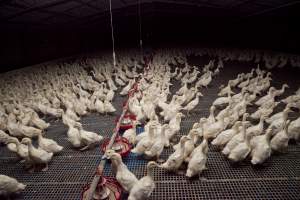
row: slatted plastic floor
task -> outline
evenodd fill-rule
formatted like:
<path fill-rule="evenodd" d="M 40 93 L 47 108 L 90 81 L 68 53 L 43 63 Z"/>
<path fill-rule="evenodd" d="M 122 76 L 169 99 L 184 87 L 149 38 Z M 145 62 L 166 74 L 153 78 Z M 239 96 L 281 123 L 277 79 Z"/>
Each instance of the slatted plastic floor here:
<path fill-rule="evenodd" d="M 288 151 L 283 154 L 273 155 L 263 166 L 257 167 L 253 167 L 248 160 L 245 161 L 238 165 L 232 165 L 229 161 L 225 159 L 217 149 L 210 147 L 208 155 L 207 170 L 202 174 L 200 179 L 196 178 L 189 180 L 183 175 L 168 173 L 160 169 L 155 170 L 154 177 L 156 184 L 156 188 L 151 197 L 154 200 L 179 199 L 289 199 L 300 199 L 300 146 L 292 142 L 289 146 Z M 20 195 L 16 196 L 16 199 L 39 200 L 80 199 L 81 188 L 87 183 L 91 181 L 96 167 L 100 163 L 101 153 L 99 148 L 84 152 L 79 152 L 72 149 L 69 143 L 66 139 L 66 134 L 67 128 L 59 121 L 53 122 L 47 131 L 47 137 L 54 139 L 65 148 L 63 152 L 55 157 L 50 164 L 48 172 L 37 172 L 30 174 L 24 170 L 22 165 L 17 162 L 14 154 L 8 152 L 5 147 L 0 146 L 0 174 L 3 174 L 14 177 L 27 185 L 26 190 Z M 194 113 L 183 119 L 180 135 L 187 134 L 192 125 L 202 117 L 208 116 L 211 103 L 217 97 L 218 87 L 222 84 L 226 84 L 229 79 L 234 79 L 239 72 L 249 72 L 255 65 L 247 63 L 225 62 L 225 67 L 216 78 L 215 77 L 208 89 L 201 90 L 204 96 L 201 100 Z M 117 96 L 114 103 L 118 111 L 115 115 L 101 116 L 94 114 L 81 118 L 85 129 L 101 133 L 106 137 L 110 137 L 115 124 L 114 120 L 120 112 L 124 97 Z M 300 86 L 300 70 L 289 68 L 288 70 L 284 69 L 279 69 L 273 70 L 273 80 L 272 84 L 278 88 L 282 83 L 286 82 L 292 87 L 285 93 L 284 97 L 290 94 Z M 133 173 L 139 178 L 145 175 L 147 161 L 141 158 L 131 154 L 126 158 L 124 158 L 124 162 Z M 201 64 L 208 63 L 207 58 L 190 58 L 190 62 L 194 64 Z M 164 160 L 174 151 L 170 148 L 164 150 L 162 157 Z M 112 176 L 109 162 L 105 168 L 104 174 L 108 176 Z M 171 91 L 175 91 L 179 87 L 176 82 Z M 299 115 L 295 113 L 291 113 L 290 117 L 294 119 Z M 280 111 L 283 105 L 281 105 L 275 110 Z M 122 198 L 126 200 L 126 195 Z"/>

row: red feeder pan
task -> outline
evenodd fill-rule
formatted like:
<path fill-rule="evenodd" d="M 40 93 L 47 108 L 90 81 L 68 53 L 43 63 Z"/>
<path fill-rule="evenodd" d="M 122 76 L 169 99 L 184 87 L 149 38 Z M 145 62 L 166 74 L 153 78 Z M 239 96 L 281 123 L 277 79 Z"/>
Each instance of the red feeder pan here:
<path fill-rule="evenodd" d="M 119 132 L 121 133 L 125 132 L 128 128 L 129 129 L 133 127 L 133 121 L 136 121 L 136 116 L 132 114 L 126 114 L 123 119 L 120 123 Z M 119 119 L 118 117 L 116 120 L 116 123 L 118 123 Z"/>
<path fill-rule="evenodd" d="M 123 157 L 125 157 L 129 155 L 131 149 L 131 145 L 129 143 L 127 139 L 120 136 L 116 138 L 113 144 L 111 149 L 118 153 Z M 105 153 L 107 149 L 107 147 L 110 141 L 110 139 L 104 139 L 106 140 L 102 143 L 101 148 L 102 152 Z"/>
<path fill-rule="evenodd" d="M 115 178 L 107 177 L 101 177 L 101 179 L 98 184 L 95 191 L 93 198 L 93 200 L 120 200 L 121 198 L 122 192 L 122 188 Z M 90 184 L 89 184 L 85 186 L 84 185 L 83 191 L 81 195 L 81 200 L 87 200 Z"/>

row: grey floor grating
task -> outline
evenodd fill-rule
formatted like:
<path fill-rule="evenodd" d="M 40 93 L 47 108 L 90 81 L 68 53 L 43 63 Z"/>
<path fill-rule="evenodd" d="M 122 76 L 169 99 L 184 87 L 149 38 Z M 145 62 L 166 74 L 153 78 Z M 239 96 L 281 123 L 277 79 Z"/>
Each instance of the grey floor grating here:
<path fill-rule="evenodd" d="M 216 148 L 210 146 L 209 150 L 207 167 L 209 168 L 199 177 L 189 180 L 183 175 L 168 173 L 160 169 L 155 169 L 154 178 L 157 186 L 150 199 L 156 200 L 181 199 L 179 200 L 207 199 L 300 199 L 300 146 L 292 142 L 290 143 L 287 153 L 274 155 L 261 167 L 253 167 L 248 160 L 243 162 L 238 165 L 233 165 L 227 160 L 222 155 Z M 64 151 L 55 157 L 51 163 L 47 172 L 38 172 L 31 174 L 24 171 L 22 164 L 16 163 L 16 159 L 15 155 L 7 151 L 5 147 L 0 146 L 0 174 L 5 174 L 14 177 L 28 185 L 25 191 L 15 199 L 38 200 L 58 200 L 62 199 L 67 200 L 80 199 L 80 194 L 83 186 L 87 183 L 91 181 L 97 165 L 99 164 L 101 155 L 99 148 L 90 151 L 80 152 L 71 148 L 66 135 L 67 128 L 59 121 L 52 123 L 46 133 L 47 137 L 54 139 L 60 144 L 64 146 Z M 222 84 L 226 84 L 229 79 L 234 79 L 239 72 L 249 72 L 251 68 L 256 66 L 250 63 L 225 62 L 225 68 L 221 71 L 220 75 L 216 77 L 208 88 L 201 91 L 204 96 L 200 100 L 195 112 L 183 119 L 180 134 L 178 138 L 182 135 L 187 134 L 194 122 L 198 121 L 202 117 L 207 117 L 209 114 L 209 108 L 213 100 L 217 97 L 218 87 Z M 124 97 L 116 96 L 114 103 L 117 109 L 117 114 L 104 116 L 95 114 L 83 117 L 81 121 L 86 130 L 99 132 L 106 137 L 110 137 L 115 126 L 114 122 L 121 110 Z M 300 73 L 298 69 L 290 68 L 292 69 L 277 69 L 273 70 L 273 81 L 272 85 L 279 87 L 286 82 L 290 85 L 290 89 L 281 98 L 288 96 L 300 86 L 300 81 L 299 77 Z M 140 157 L 131 154 L 123 160 L 127 167 L 140 178 L 144 176 L 146 172 L 146 165 L 147 161 Z M 207 58 L 198 59 L 194 57 L 189 59 L 192 64 L 203 64 L 208 62 Z M 165 159 L 173 152 L 172 148 L 165 149 L 161 157 Z M 113 176 L 108 162 L 105 167 L 104 174 L 108 176 Z M 179 86 L 176 81 L 171 91 L 176 91 Z M 292 113 L 290 117 L 297 118 L 298 114 Z M 282 110 L 283 104 L 276 109 L 278 111 Z"/>

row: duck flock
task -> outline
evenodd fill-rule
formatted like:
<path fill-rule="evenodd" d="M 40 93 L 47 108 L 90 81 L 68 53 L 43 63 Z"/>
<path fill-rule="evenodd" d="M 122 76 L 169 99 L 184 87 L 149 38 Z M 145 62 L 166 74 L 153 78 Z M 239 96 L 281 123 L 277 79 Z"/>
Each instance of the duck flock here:
<path fill-rule="evenodd" d="M 136 82 L 139 90 L 128 98 L 128 109 L 137 119 L 133 124 L 133 128 L 126 130 L 123 135 L 133 146 L 131 152 L 151 161 L 147 165 L 147 175 L 139 180 L 124 164 L 120 155 L 112 150 L 108 150 L 105 154 L 111 162 L 117 180 L 125 191 L 129 193 L 129 200 L 147 199 L 156 187 L 153 178 L 153 169 L 157 167 L 178 174 L 183 168 L 188 178 L 200 175 L 206 168 L 209 144 L 218 148 L 230 161 L 238 163 L 249 157 L 253 165 L 263 164 L 273 153 L 286 151 L 290 140 L 300 141 L 300 117 L 292 122 L 289 117 L 289 112 L 300 112 L 300 88 L 292 95 L 284 99 L 280 97 L 289 86 L 284 84 L 278 89 L 272 86 L 272 73 L 266 69 L 288 65 L 300 67 L 300 57 L 291 55 L 249 50 L 202 49 L 184 50 L 177 49 L 171 50 L 156 50 L 150 63 L 144 68 L 145 62 L 139 62 L 140 56 L 134 51 L 122 52 L 118 55 L 117 66 L 112 65 L 110 55 L 105 54 L 100 58 L 90 58 L 24 69 L 1 74 L 0 83 L 0 143 L 4 144 L 8 150 L 15 153 L 20 159 L 26 169 L 33 173 L 38 170 L 47 171 L 49 162 L 64 149 L 55 141 L 46 137 L 46 131 L 50 124 L 48 118 L 60 119 L 69 128 L 66 134 L 72 146 L 80 151 L 94 148 L 104 139 L 101 134 L 84 130 L 80 121 L 81 117 L 94 112 L 104 115 L 116 112 L 113 102 L 116 91 L 120 91 L 121 96 L 127 95 Z M 250 72 L 240 73 L 236 78 L 221 86 L 216 99 L 212 103 L 209 116 L 200 118 L 189 131 L 187 135 L 183 135 L 177 142 L 176 138 L 181 131 L 181 120 L 187 115 L 198 115 L 196 107 L 201 101 L 202 93 L 226 65 L 226 61 L 251 61 L 254 66 Z M 9 195 L 24 190 L 26 186 L 10 176 L 0 175 L 0 195 Z M 214 57 L 204 66 L 190 66 L 186 60 L 189 55 Z M 160 157 L 165 148 L 173 148 L 174 152 L 165 160 Z M 274 113 L 274 109 L 280 102 L 286 104 L 282 112 Z M 136 127 L 139 123 L 144 125 L 144 133 L 137 134 Z M 174 93 L 170 92 L 175 82 L 182 86 Z M 37 145 L 32 145 L 32 140 L 37 140 Z M 249 108 L 254 108 L 254 112 L 249 113 Z"/>

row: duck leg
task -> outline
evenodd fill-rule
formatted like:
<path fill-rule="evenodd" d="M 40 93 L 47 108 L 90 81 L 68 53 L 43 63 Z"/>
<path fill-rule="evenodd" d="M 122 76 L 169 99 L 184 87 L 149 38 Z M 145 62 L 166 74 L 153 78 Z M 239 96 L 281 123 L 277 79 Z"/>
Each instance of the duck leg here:
<path fill-rule="evenodd" d="M 46 163 L 44 169 L 43 167 L 42 171 L 45 172 L 48 170 L 48 163 Z"/>
<path fill-rule="evenodd" d="M 201 173 L 199 173 L 199 180 L 202 181 L 206 181 L 207 179 L 208 178 L 202 177 L 201 178 Z"/>
<path fill-rule="evenodd" d="M 89 145 L 86 146 L 80 149 L 80 151 L 84 151 L 88 149 L 89 147 Z"/>

